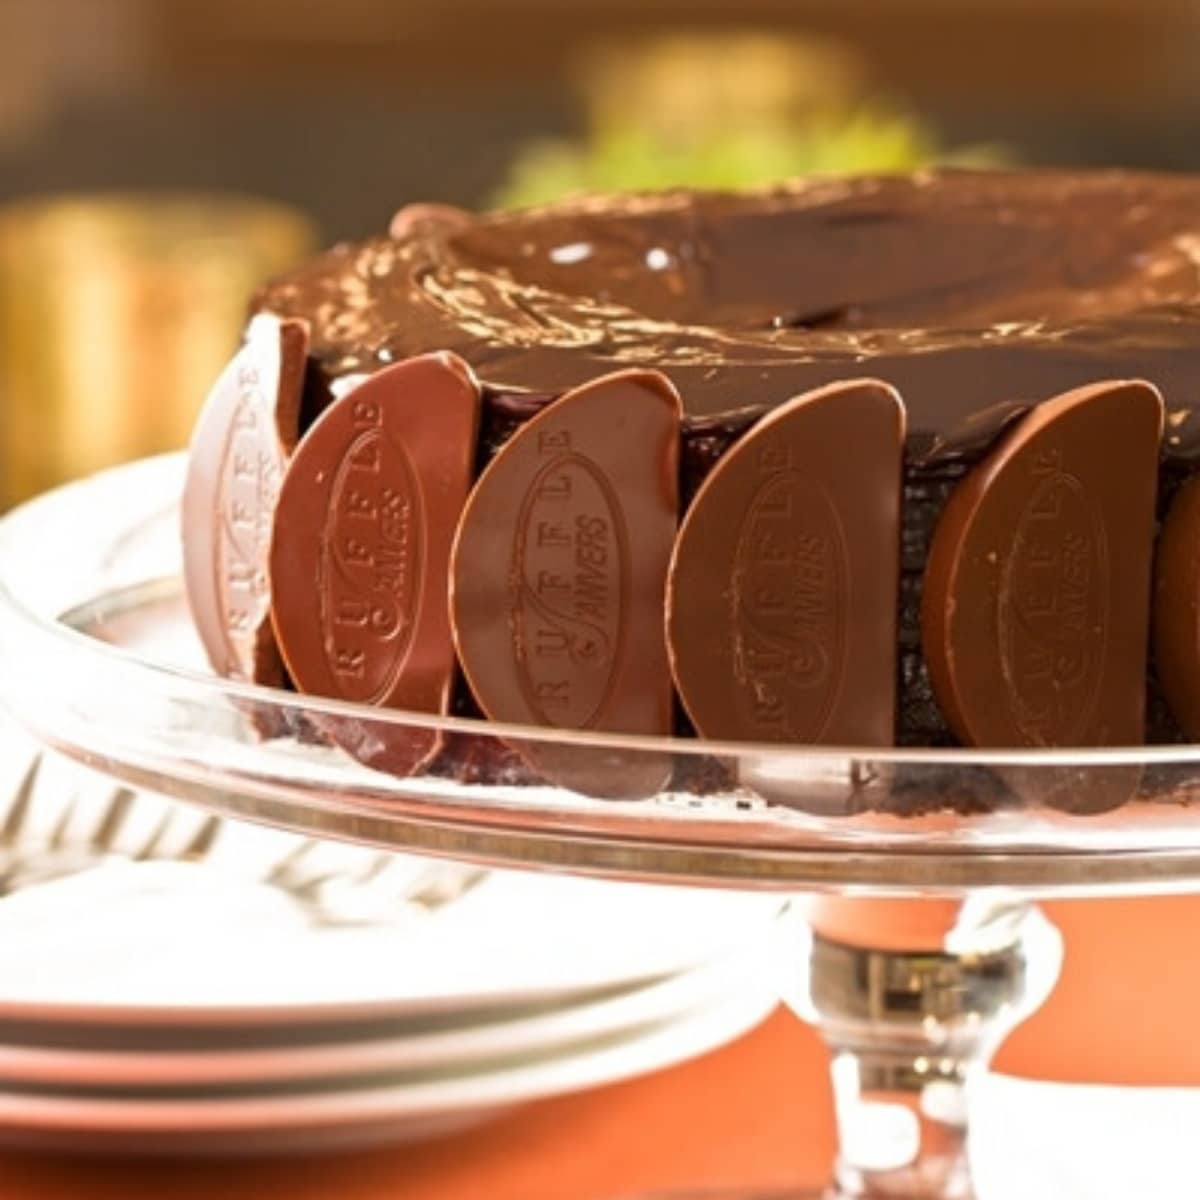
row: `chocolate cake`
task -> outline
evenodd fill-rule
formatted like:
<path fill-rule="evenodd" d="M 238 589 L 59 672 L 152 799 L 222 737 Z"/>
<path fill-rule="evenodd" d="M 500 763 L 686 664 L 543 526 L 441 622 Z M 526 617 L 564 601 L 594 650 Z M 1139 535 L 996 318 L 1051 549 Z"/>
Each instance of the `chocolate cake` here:
<path fill-rule="evenodd" d="M 477 216 L 432 205 L 401 210 L 388 235 L 336 247 L 260 291 L 246 344 L 209 401 L 195 440 L 184 522 L 190 598 L 216 669 L 277 684 L 281 661 L 294 686 L 344 698 L 558 727 L 804 744 L 1046 746 L 1200 740 L 1200 499 L 1188 480 L 1200 456 L 1200 179 L 1121 172 L 926 172 L 919 175 L 804 182 L 753 194 L 682 193 L 572 201 L 533 211 Z M 391 770 L 431 764 L 442 746 L 435 740 L 399 751 Z M 651 766 L 630 792 L 652 792 L 664 779 Z M 263 649 L 268 608 L 279 647 Z M 1154 542 L 1162 525 L 1164 551 L 1153 579 Z M 553 777 L 563 763 L 529 762 Z"/>

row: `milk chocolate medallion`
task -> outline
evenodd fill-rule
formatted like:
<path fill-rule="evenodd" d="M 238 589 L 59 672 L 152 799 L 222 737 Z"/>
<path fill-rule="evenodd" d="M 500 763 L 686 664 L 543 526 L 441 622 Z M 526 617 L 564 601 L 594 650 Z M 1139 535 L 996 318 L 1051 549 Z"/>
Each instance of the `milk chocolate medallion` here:
<path fill-rule="evenodd" d="M 283 657 L 298 688 L 309 694 L 434 714 L 446 712 L 455 668 L 447 611 L 446 584 L 450 543 L 470 483 L 479 413 L 479 391 L 468 368 L 451 354 L 430 354 L 387 367 L 333 403 L 307 433 L 288 468 L 277 504 L 269 561 L 274 626 Z M 321 722 L 333 736 L 370 765 L 398 773 L 411 772 L 437 752 L 441 740 L 436 731 L 409 727 L 402 731 L 382 723 L 338 718 Z"/>
<path fill-rule="evenodd" d="M 1157 551 L 1153 608 L 1153 638 L 1158 678 L 1171 712 L 1186 735 L 1194 741 L 1200 741 L 1200 476 L 1196 476 L 1183 485 L 1174 498 L 1161 530 Z"/>
<path fill-rule="evenodd" d="M 862 380 L 831 385 L 796 397 L 756 424 L 718 463 L 699 490 L 683 522 L 668 573 L 667 636 L 673 675 L 682 702 L 701 737 L 799 745 L 892 746 L 894 738 L 897 623 L 904 408 L 896 390 L 878 381 Z M 867 780 L 858 762 L 842 757 L 793 763 L 741 758 L 740 782 L 775 801 L 829 814 L 850 812 L 870 786 L 885 787 L 877 771 Z"/>
<path fill-rule="evenodd" d="M 700 489 L 682 525 L 668 574 L 667 609 L 668 646 L 678 694 L 700 735 L 710 738 L 809 744 L 890 746 L 893 742 L 897 599 L 904 410 L 896 390 L 875 380 L 837 384 L 801 395 L 763 419 L 719 461 Z"/>
<path fill-rule="evenodd" d="M 965 744 L 988 748 L 1126 746 L 1142 743 L 1155 493 L 1164 404 L 1156 388 L 1141 382 L 1108 382 L 1068 392 L 1033 409 L 955 491 L 941 516 L 932 542 L 922 604 L 923 647 L 935 693 L 954 732 Z M 1058 788 L 1050 803 L 1090 810 L 1121 802 L 1133 772 L 1090 789 L 1083 780 L 1070 796 Z"/>
<path fill-rule="evenodd" d="M 216 382 L 199 417 L 191 443 L 182 507 L 185 587 L 195 626 L 214 669 L 220 674 L 274 686 L 283 684 L 284 674 L 270 623 L 267 559 L 273 513 L 286 461 L 297 442 L 309 334 L 306 321 L 260 315 L 252 321 L 244 344 Z"/>
<path fill-rule="evenodd" d="M 666 571 L 676 529 L 680 400 L 670 382 L 658 372 L 633 370 L 612 374 L 570 391 L 528 422 L 506 443 L 481 476 L 462 515 L 451 563 L 451 615 L 461 665 L 480 706 L 491 720 L 570 730 L 669 735 L 672 727 L 672 695 L 662 621 Z M 588 795 L 638 798 L 658 791 L 669 777 L 670 755 L 646 752 L 630 754 L 513 740 L 514 746 L 545 776 Z"/>

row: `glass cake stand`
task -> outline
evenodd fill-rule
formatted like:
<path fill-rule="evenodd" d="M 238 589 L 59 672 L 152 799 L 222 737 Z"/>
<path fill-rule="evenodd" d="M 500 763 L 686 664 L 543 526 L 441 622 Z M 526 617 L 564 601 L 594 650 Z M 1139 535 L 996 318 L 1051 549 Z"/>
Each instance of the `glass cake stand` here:
<path fill-rule="evenodd" d="M 1200 872 L 1200 746 L 1077 752 L 785 750 L 772 746 L 564 733 L 373 710 L 220 680 L 206 669 L 181 594 L 178 502 L 185 468 L 180 455 L 134 463 L 47 494 L 0 520 L 0 700 L 45 743 L 116 778 L 236 816 L 323 837 L 498 865 L 639 880 L 793 891 L 812 919 L 781 974 L 783 995 L 830 1043 L 841 1152 L 830 1197 L 970 1197 L 966 1152 L 970 1084 L 1002 1036 L 1050 993 L 1060 962 L 1059 938 L 1033 905 L 1042 895 L 1191 889 Z M 415 727 L 440 731 L 444 749 L 424 772 L 404 779 L 366 768 L 341 746 L 377 749 Z M 537 761 L 550 776 L 568 759 L 573 780 L 670 769 L 670 788 L 641 801 L 603 799 L 545 781 L 524 764 Z"/>

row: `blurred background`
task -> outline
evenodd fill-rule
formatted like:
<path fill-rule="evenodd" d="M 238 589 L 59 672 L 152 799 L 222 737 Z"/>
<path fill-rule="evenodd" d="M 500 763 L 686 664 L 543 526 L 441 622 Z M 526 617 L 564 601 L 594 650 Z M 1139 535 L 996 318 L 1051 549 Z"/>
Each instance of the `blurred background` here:
<path fill-rule="evenodd" d="M 5 0 L 0 6 L 0 196 L 7 199 L 50 189 L 140 188 L 235 189 L 287 201 L 313 216 L 325 240 L 356 236 L 381 228 L 395 205 L 418 196 L 474 206 L 494 200 L 533 141 L 604 138 L 648 120 L 660 132 L 680 122 L 726 141 L 749 121 L 865 112 L 912 121 L 907 140 L 893 132 L 876 145 L 866 129 L 852 155 L 895 161 L 902 149 L 926 153 L 981 145 L 1003 147 L 1026 161 L 1190 167 L 1200 161 L 1200 85 L 1194 65 L 1200 44 L 1200 7 L 1188 0 L 629 0 L 441 0 L 49 0 Z M 776 166 L 787 167 L 786 146 L 776 146 Z"/>
<path fill-rule="evenodd" d="M 1184 168 L 1200 163 L 1200 87 L 1193 64 L 1200 45 L 1200 6 L 1190 0 L 683 0 L 442 0 L 0 0 L 0 506 L 112 461 L 182 443 L 207 385 L 230 350 L 252 285 L 320 244 L 380 231 L 402 203 L 430 199 L 473 207 L 534 203 L 572 191 L 688 184 L 739 186 L 815 171 L 904 168 L 927 162 L 1108 164 Z"/>
<path fill-rule="evenodd" d="M 0 190 L 6 198 L 50 188 L 143 187 L 236 188 L 288 200 L 312 214 L 329 239 L 377 230 L 396 202 L 419 195 L 475 206 L 493 197 L 533 138 L 584 138 L 622 95 L 630 112 L 645 98 L 664 105 L 683 97 L 699 105 L 698 115 L 737 121 L 741 113 L 712 103 L 728 76 L 692 70 L 677 44 L 688 35 L 701 58 L 736 59 L 739 35 L 761 35 L 779 49 L 774 65 L 737 73 L 746 100 L 758 107 L 783 97 L 816 106 L 876 104 L 913 115 L 941 146 L 1002 143 L 1029 160 L 1189 166 L 1200 153 L 1193 136 L 1200 96 L 1193 66 L 1200 30 L 1200 10 L 1188 0 L 789 0 L 572 0 L 447 0 L 437 5 L 388 0 L 7 0 L 0 8 Z M 609 87 L 596 85 L 596 57 L 608 52 Z"/>

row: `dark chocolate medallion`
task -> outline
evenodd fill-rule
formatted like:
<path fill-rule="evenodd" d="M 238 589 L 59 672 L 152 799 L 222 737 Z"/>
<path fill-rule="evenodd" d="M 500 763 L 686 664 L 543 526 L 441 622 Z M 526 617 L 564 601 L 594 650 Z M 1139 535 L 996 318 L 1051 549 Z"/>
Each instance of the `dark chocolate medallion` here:
<path fill-rule="evenodd" d="M 935 693 L 954 732 L 965 744 L 984 747 L 1130 746 L 1142 742 L 1154 508 L 1164 404 L 1156 388 L 1142 382 L 1109 382 L 1072 391 L 1041 404 L 1022 420 L 954 492 L 935 531 L 926 572 L 922 609 L 923 647 Z M 1059 798 L 1069 807 L 1105 807 L 1118 797 L 1086 794 Z"/>
<path fill-rule="evenodd" d="M 220 674 L 274 686 L 283 684 L 284 672 L 271 628 L 267 560 L 273 514 L 285 464 L 297 441 L 309 329 L 305 321 L 260 315 L 250 324 L 245 343 L 216 382 L 199 417 L 191 444 L 182 506 L 185 585 L 195 625 L 214 669 Z"/>
<path fill-rule="evenodd" d="M 287 471 L 277 505 L 270 556 L 273 621 L 283 657 L 298 688 L 311 694 L 425 713 L 445 713 L 455 668 L 447 611 L 446 583 L 450 544 L 469 487 L 479 415 L 479 391 L 467 367 L 450 354 L 430 354 L 382 370 L 332 404 L 306 434 Z M 414 769 L 439 749 L 436 731 L 413 728 L 402 735 L 378 722 L 370 738 L 341 718 L 328 723 L 331 734 L 374 766 L 402 773 Z"/>
<path fill-rule="evenodd" d="M 451 565 L 451 614 L 460 661 L 480 706 L 491 720 L 576 730 L 668 735 L 672 724 L 672 696 L 662 623 L 666 571 L 676 527 L 680 400 L 670 382 L 656 371 L 628 371 L 610 375 L 567 393 L 522 427 L 502 448 L 479 479 L 463 513 Z M 538 770 L 560 783 L 591 795 L 634 798 L 656 792 L 669 776 L 669 756 L 646 753 L 631 755 L 513 742 Z"/>
<path fill-rule="evenodd" d="M 1176 493 L 1163 525 L 1158 542 L 1153 605 L 1153 637 L 1158 678 L 1171 712 L 1186 735 L 1193 741 L 1200 741 L 1200 477 L 1193 477 Z"/>
<path fill-rule="evenodd" d="M 669 572 L 667 612 L 668 645 L 677 690 L 698 732 L 704 737 L 804 744 L 891 746 L 894 721 L 897 594 L 904 411 L 899 395 L 890 386 L 870 380 L 836 384 L 797 397 L 754 426 L 719 462 L 700 489 L 682 525 Z"/>

